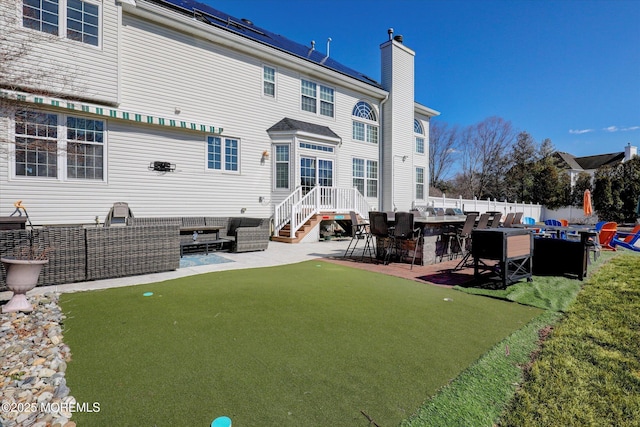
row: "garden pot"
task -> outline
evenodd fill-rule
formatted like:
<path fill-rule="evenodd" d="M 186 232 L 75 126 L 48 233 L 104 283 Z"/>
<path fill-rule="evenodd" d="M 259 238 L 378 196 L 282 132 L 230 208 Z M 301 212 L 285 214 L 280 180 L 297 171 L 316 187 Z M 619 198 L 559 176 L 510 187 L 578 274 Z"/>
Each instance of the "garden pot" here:
<path fill-rule="evenodd" d="M 44 265 L 48 263 L 48 260 L 26 260 L 7 258 L 1 259 L 6 271 L 6 287 L 14 293 L 10 301 L 2 307 L 2 313 L 16 312 L 18 311 L 31 312 L 33 308 L 26 298 L 26 293 L 31 290 L 36 286 L 40 273 Z"/>

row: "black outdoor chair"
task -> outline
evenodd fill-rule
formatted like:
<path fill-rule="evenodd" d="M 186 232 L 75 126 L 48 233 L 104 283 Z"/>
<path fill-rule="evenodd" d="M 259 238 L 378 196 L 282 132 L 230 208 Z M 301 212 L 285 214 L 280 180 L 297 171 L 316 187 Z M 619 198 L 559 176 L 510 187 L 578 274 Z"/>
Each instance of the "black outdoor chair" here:
<path fill-rule="evenodd" d="M 369 242 L 369 223 L 365 221 L 360 221 L 356 212 L 354 211 L 350 211 L 351 227 L 351 232 L 352 238 L 345 252 L 344 257 L 352 256 L 357 246 L 359 240 L 365 239 L 365 245 L 363 250 L 362 257 L 363 259 L 367 250 L 371 253 L 371 248 Z"/>
<path fill-rule="evenodd" d="M 502 214 L 501 212 L 497 212 L 495 213 L 494 213 L 492 221 L 490 225 L 490 228 L 498 228 L 500 225 L 500 220 L 502 216 Z"/>
<path fill-rule="evenodd" d="M 448 231 L 444 232 L 443 235 L 449 242 L 449 258 L 453 259 L 455 253 L 455 258 L 459 255 L 465 256 L 469 249 L 469 240 L 477 218 L 477 213 L 467 214 L 464 224 L 460 227 L 454 227 Z"/>
<path fill-rule="evenodd" d="M 395 212 L 395 225 L 391 234 L 392 244 L 396 256 L 401 260 L 408 256 L 409 248 L 408 241 L 414 241 L 411 269 L 413 267 L 421 238 L 421 227 L 415 227 L 414 220 L 414 214 L 409 212 Z"/>
<path fill-rule="evenodd" d="M 503 227 L 506 228 L 510 228 L 512 225 L 515 215 L 515 213 L 511 213 L 508 213 L 503 223 Z"/>
<path fill-rule="evenodd" d="M 469 264 L 469 260 L 472 254 L 472 249 L 473 241 L 471 236 L 474 229 L 484 229 L 488 228 L 489 224 L 489 218 L 491 214 L 487 213 L 481 214 L 477 225 L 470 230 L 466 239 L 465 240 L 465 254 L 461 261 L 453 268 L 453 271 L 461 270 L 462 269 L 471 266 L 471 264 Z M 499 217 L 502 214 L 498 213 L 494 214 Z M 468 216 L 465 222 L 465 226 L 468 221 Z"/>
<path fill-rule="evenodd" d="M 482 213 L 484 214 L 481 214 L 477 224 L 475 228 L 478 229 L 484 229 L 488 228 L 489 222 L 489 221 L 491 214 L 487 213 Z"/>
<path fill-rule="evenodd" d="M 369 246 L 372 237 L 376 237 L 376 259 L 382 259 L 385 264 L 388 262 L 391 250 L 391 232 L 393 231 L 393 227 L 389 227 L 387 220 L 387 212 L 370 211 L 369 214 L 369 225 L 370 229 Z"/>
<path fill-rule="evenodd" d="M 521 212 L 516 212 L 514 217 L 512 225 L 516 225 L 521 224 L 523 215 L 525 213 Z"/>

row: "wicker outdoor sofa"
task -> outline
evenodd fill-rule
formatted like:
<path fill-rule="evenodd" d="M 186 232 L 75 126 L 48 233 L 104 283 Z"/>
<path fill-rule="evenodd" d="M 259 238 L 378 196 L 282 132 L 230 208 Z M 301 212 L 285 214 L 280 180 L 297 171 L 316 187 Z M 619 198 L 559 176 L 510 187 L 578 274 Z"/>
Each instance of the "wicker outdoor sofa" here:
<path fill-rule="evenodd" d="M 206 217 L 131 217 L 127 219 L 127 224 L 132 226 L 165 224 L 166 225 L 177 225 L 181 227 L 205 227 L 210 226 L 221 227 L 218 234 L 218 239 L 228 242 L 229 248 L 232 252 L 242 252 L 266 250 L 269 242 L 271 233 L 270 228 L 270 220 L 261 218 L 235 217 Z M 195 244 L 189 234 L 180 236 L 180 245 Z M 197 238 L 199 242 L 207 242 L 206 236 Z"/>
<path fill-rule="evenodd" d="M 33 243 L 36 248 L 48 248 L 47 257 L 49 261 L 44 267 L 39 277 L 38 286 L 55 285 L 82 281 L 112 278 L 175 270 L 180 266 L 179 225 L 150 225 L 130 227 L 107 227 L 59 226 L 37 228 L 33 230 Z M 30 230 L 1 230 L 0 235 L 0 257 L 12 256 L 21 248 L 28 247 Z M 6 274 L 3 267 L 0 270 L 0 283 L 5 284 Z"/>
<path fill-rule="evenodd" d="M 174 218 L 129 218 L 127 226 L 98 227 L 92 226 L 49 226 L 34 228 L 33 233 L 34 248 L 50 248 L 47 256 L 49 260 L 39 277 L 38 286 L 57 285 L 76 282 L 129 276 L 175 270 L 179 268 L 181 255 L 181 245 L 190 241 L 191 236 L 181 236 L 180 227 L 220 226 L 219 235 L 233 252 L 266 250 L 270 237 L 270 219 L 213 217 L 179 217 Z M 13 256 L 21 248 L 28 247 L 31 231 L 22 229 L 0 230 L 0 257 Z M 4 267 L 0 266 L 0 290 L 4 289 L 6 274 Z"/>

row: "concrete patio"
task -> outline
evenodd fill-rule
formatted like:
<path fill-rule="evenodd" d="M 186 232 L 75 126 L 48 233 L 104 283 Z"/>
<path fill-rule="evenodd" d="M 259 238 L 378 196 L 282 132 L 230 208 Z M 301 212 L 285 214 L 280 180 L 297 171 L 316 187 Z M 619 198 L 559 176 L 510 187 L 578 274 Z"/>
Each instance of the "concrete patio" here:
<path fill-rule="evenodd" d="M 457 264 L 458 260 L 448 261 L 433 265 L 421 266 L 415 265 L 412 270 L 410 264 L 401 263 L 379 264 L 366 259 L 363 262 L 358 254 L 352 258 L 344 258 L 343 255 L 349 243 L 348 239 L 294 244 L 270 242 L 267 250 L 263 251 L 241 253 L 221 252 L 216 253 L 231 262 L 180 268 L 174 271 L 101 280 L 80 282 L 54 286 L 42 286 L 30 291 L 29 295 L 42 294 L 48 292 L 56 292 L 65 293 L 145 284 L 216 271 L 266 267 L 296 263 L 316 259 L 321 259 L 330 262 L 418 281 L 437 285 L 448 286 L 465 283 L 473 280 L 473 269 L 465 269 L 452 273 L 448 273 Z M 0 301 L 7 301 L 13 294 L 9 291 L 0 292 Z"/>

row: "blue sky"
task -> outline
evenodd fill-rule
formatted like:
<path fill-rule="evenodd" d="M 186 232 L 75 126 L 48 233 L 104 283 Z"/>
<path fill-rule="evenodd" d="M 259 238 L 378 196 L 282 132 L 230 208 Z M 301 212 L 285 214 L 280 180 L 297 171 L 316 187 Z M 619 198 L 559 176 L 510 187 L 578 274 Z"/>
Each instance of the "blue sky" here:
<path fill-rule="evenodd" d="M 395 35 L 403 35 L 405 45 L 415 51 L 416 101 L 443 113 L 437 120 L 464 126 L 477 123 L 490 116 L 498 116 L 511 122 L 517 130 L 527 130 L 538 142 L 550 137 L 556 149 L 580 156 L 623 151 L 627 142 L 640 147 L 640 0 L 282 0 L 203 0 L 213 7 L 237 18 L 248 18 L 257 25 L 303 44 L 316 40 L 316 49 L 326 53 L 327 38 L 331 37 L 330 56 L 348 66 L 380 81 L 380 60 L 379 45 L 388 39 L 387 29 L 393 27 Z"/>

